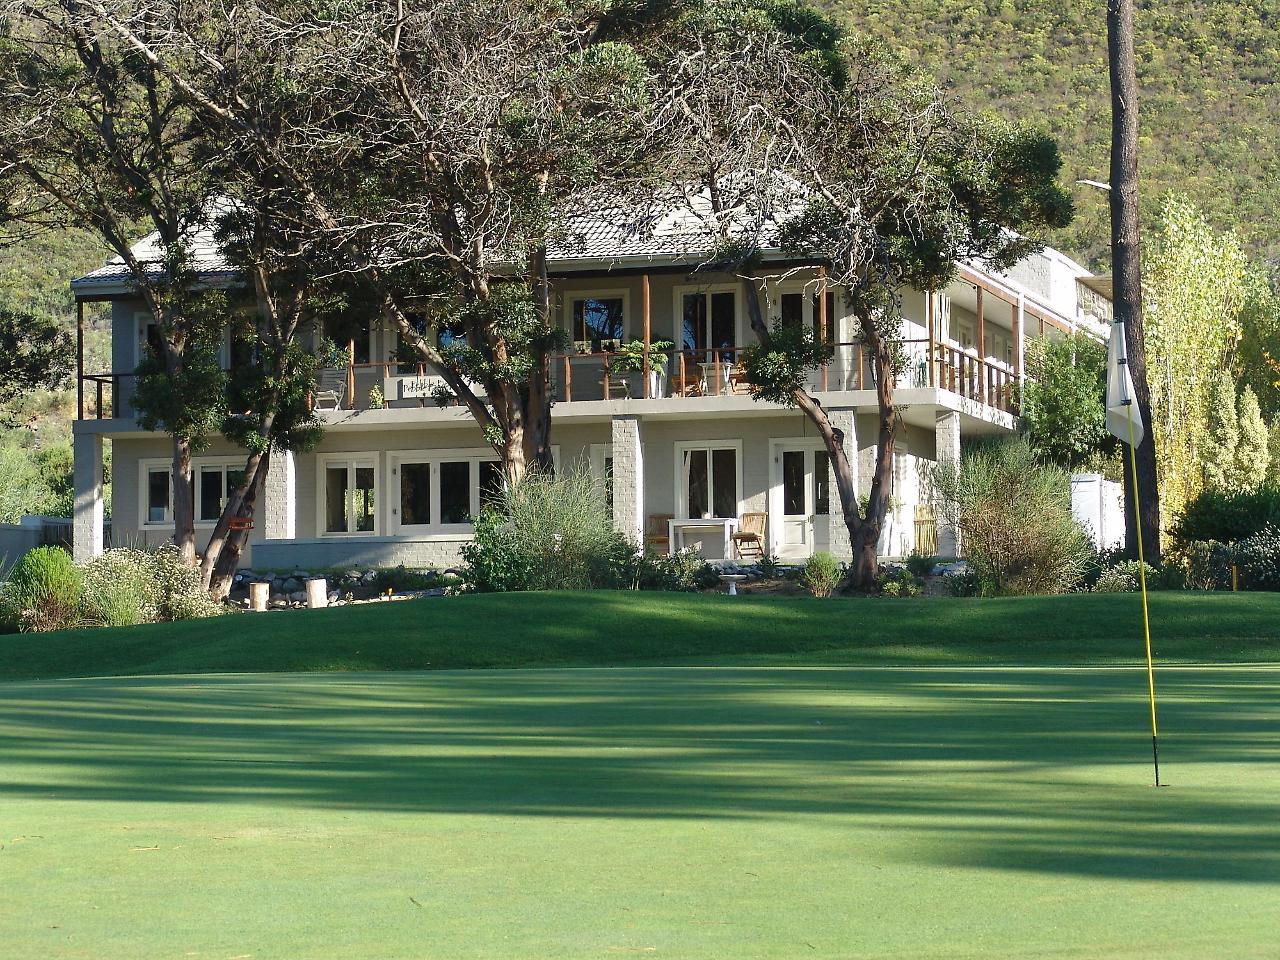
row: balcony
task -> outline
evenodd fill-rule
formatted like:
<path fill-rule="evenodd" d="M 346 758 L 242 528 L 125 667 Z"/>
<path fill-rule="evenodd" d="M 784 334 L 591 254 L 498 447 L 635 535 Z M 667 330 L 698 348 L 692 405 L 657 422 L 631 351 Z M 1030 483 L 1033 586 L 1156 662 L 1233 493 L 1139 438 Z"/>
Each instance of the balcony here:
<path fill-rule="evenodd" d="M 552 388 L 554 401 L 561 403 L 595 402 L 626 399 L 677 400 L 685 398 L 749 396 L 753 393 L 741 365 L 743 346 L 712 349 L 653 351 L 650 355 L 648 376 L 613 351 L 558 354 L 552 357 Z M 354 410 L 419 408 L 454 403 L 442 378 L 423 365 L 384 362 L 355 364 L 320 372 L 314 402 L 319 410 Z M 899 389 L 938 388 L 1009 413 L 1015 410 L 1017 377 L 1011 366 L 938 341 L 914 340 L 904 341 L 905 364 L 894 385 Z M 832 361 L 810 374 L 807 388 L 815 392 L 874 390 L 873 372 L 860 343 L 836 343 Z M 104 419 L 117 416 L 116 405 L 127 406 L 135 374 L 86 374 L 80 379 L 79 419 Z"/>

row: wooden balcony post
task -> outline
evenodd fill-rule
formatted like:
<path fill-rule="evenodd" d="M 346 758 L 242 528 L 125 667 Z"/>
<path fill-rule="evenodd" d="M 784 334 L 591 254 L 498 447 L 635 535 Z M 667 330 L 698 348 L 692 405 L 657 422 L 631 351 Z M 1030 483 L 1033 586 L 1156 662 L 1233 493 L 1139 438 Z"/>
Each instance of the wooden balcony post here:
<path fill-rule="evenodd" d="M 563 355 L 564 367 L 565 402 L 572 402 L 572 366 L 569 354 Z"/>
<path fill-rule="evenodd" d="M 827 344 L 829 318 L 827 314 L 827 302 L 828 280 L 826 266 L 820 266 L 819 271 L 818 296 L 818 313 L 817 322 L 819 343 Z M 821 371 L 821 389 L 825 391 L 829 389 L 829 363 L 823 363 Z"/>
<path fill-rule="evenodd" d="M 1014 315 L 1013 344 L 1013 361 L 1014 377 L 1020 384 L 1023 376 L 1024 354 L 1025 306 L 1025 298 L 1020 293 Z"/>
<path fill-rule="evenodd" d="M 927 381 L 926 386 L 931 387 L 936 386 L 935 367 L 935 293 L 929 290 L 926 294 L 926 316 L 927 338 L 926 352 L 927 362 Z"/>
<path fill-rule="evenodd" d="M 83 301 L 77 298 L 76 304 L 77 314 L 77 419 L 85 420 L 84 399 L 84 308 Z"/>
<path fill-rule="evenodd" d="M 651 368 L 650 355 L 652 339 L 651 334 L 651 303 L 650 276 L 646 273 L 641 276 L 641 308 L 643 339 L 642 395 L 645 399 L 649 399 L 651 394 L 650 385 L 650 374 Z"/>
<path fill-rule="evenodd" d="M 347 399 L 347 405 L 348 409 L 355 409 L 355 358 L 354 339 L 350 339 L 348 345 Z"/>
<path fill-rule="evenodd" d="M 980 364 L 979 368 L 981 375 L 980 398 L 983 403 L 987 403 L 988 395 L 986 372 L 985 318 L 984 289 L 980 286 L 975 286 L 976 294 L 976 325 L 978 350 L 977 351 Z"/>

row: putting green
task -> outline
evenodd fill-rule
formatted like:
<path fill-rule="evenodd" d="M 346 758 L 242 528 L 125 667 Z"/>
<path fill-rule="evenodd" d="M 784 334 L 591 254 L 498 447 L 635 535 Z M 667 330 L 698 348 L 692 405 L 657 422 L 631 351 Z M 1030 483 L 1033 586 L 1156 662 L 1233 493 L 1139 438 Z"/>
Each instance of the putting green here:
<path fill-rule="evenodd" d="M 1275 958 L 1280 928 L 1280 668 L 1169 668 L 1161 674 L 1166 789 L 1151 788 L 1143 674 L 1138 669 L 757 667 L 584 669 L 377 674 L 165 677 L 0 684 L 0 954 L 9 960 L 192 958 L 377 958 L 922 958 Z"/>

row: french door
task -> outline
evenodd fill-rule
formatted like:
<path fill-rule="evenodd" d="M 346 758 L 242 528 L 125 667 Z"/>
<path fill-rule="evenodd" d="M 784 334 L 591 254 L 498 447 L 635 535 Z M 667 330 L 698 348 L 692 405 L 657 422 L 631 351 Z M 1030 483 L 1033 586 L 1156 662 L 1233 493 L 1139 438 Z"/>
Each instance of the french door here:
<path fill-rule="evenodd" d="M 829 456 L 819 440 L 772 441 L 770 517 L 770 545 L 773 553 L 783 559 L 801 559 L 827 549 L 829 542 L 828 517 L 831 508 Z"/>

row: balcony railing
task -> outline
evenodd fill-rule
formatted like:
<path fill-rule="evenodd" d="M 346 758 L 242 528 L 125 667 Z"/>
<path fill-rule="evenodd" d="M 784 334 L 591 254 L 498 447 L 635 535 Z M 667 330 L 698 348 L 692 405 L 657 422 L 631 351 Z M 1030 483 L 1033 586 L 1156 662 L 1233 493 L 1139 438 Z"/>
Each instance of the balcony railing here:
<path fill-rule="evenodd" d="M 648 372 L 633 369 L 634 360 L 612 351 L 553 355 L 551 369 L 553 400 L 566 403 L 603 400 L 749 396 L 753 393 L 742 366 L 743 346 L 707 349 L 651 351 Z M 423 365 L 382 362 L 354 364 L 321 372 L 313 400 L 319 409 L 358 410 L 425 407 L 454 402 L 443 379 Z M 912 339 L 903 343 L 904 364 L 894 383 L 897 389 L 936 387 L 1008 412 L 1014 411 L 1017 376 L 1010 366 L 943 343 Z M 874 372 L 861 343 L 836 343 L 832 360 L 810 374 L 806 387 L 813 391 L 849 391 L 874 389 Z M 106 419 L 129 407 L 134 374 L 88 374 L 82 377 L 80 419 Z"/>

